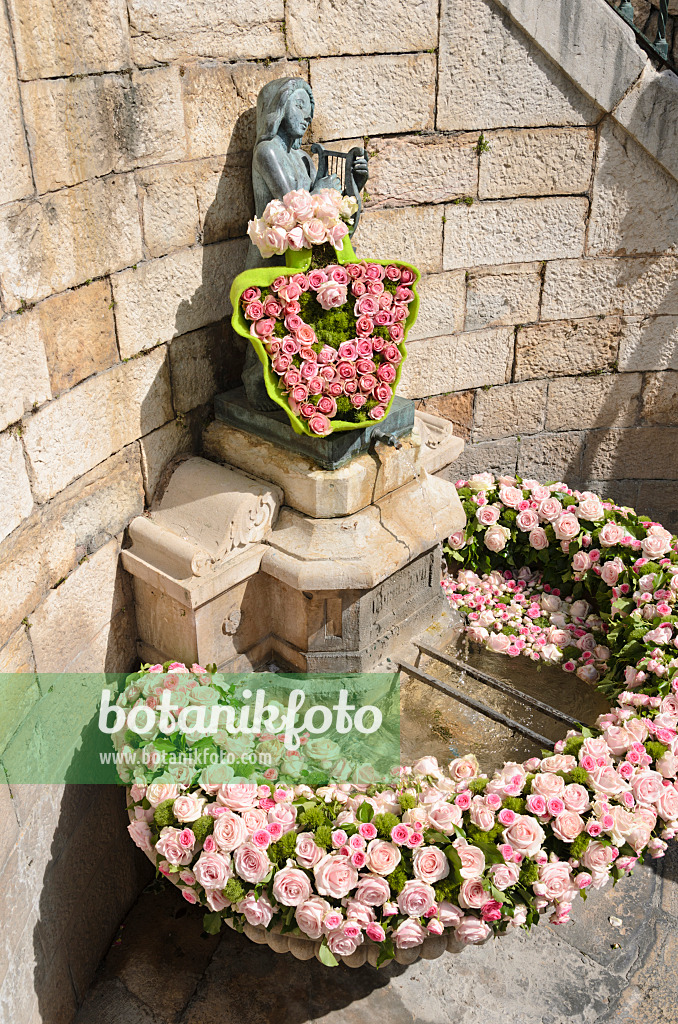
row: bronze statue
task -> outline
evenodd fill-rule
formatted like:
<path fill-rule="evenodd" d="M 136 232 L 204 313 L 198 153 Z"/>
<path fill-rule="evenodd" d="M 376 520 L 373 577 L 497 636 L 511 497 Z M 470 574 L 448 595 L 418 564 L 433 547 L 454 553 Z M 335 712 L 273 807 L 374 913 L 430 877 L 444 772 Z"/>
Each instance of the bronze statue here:
<path fill-rule="evenodd" d="M 358 197 L 368 178 L 368 163 L 364 150 L 355 148 L 348 154 L 339 154 L 314 143 L 312 150 L 319 158 L 318 169 L 308 154 L 301 149 L 301 142 L 311 122 L 314 111 L 314 100 L 311 88 L 303 79 L 288 77 L 268 82 L 259 92 L 257 103 L 256 140 L 253 153 L 252 176 L 256 214 L 259 218 L 271 199 L 279 199 L 292 190 L 303 189 L 313 193 L 328 187 Z M 273 410 L 278 408 L 267 394 L 263 378 L 263 369 L 254 349 L 248 346 L 243 377 L 247 397 L 252 406 L 260 410 Z M 284 256 L 264 261 L 256 247 L 250 243 L 246 268 L 275 264 L 284 265 Z M 341 173 L 327 173 L 329 165 Z"/>

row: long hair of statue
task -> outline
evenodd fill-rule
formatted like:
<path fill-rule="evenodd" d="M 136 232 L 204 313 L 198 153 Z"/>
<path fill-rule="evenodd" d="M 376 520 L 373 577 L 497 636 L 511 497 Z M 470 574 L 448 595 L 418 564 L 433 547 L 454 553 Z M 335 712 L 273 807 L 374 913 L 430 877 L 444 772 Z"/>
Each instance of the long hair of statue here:
<path fill-rule="evenodd" d="M 311 105 L 311 118 L 314 112 L 314 100 L 311 88 L 303 79 L 292 77 L 288 77 L 268 82 L 259 93 L 257 101 L 256 136 L 255 148 L 260 142 L 274 138 L 277 134 L 283 118 L 286 104 L 295 91 L 302 90 L 308 94 Z M 296 139 L 292 148 L 299 148 L 301 144 L 301 139 Z"/>

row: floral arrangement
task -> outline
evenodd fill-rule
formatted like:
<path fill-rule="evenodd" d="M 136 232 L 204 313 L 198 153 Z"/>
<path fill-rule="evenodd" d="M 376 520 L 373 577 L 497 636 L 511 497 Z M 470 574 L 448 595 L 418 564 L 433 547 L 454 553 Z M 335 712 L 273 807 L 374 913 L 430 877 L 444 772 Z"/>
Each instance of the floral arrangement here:
<path fill-rule="evenodd" d="M 354 215 L 358 208 L 357 200 L 350 196 L 345 196 L 334 189 L 323 189 L 313 195 L 305 190 L 295 190 L 288 193 L 280 200 L 272 200 L 266 207 L 261 218 L 255 218 L 249 222 L 247 232 L 253 244 L 257 246 L 263 258 L 270 258 L 275 255 L 283 255 L 287 250 L 298 251 L 327 243 L 341 251 Z"/>
<path fill-rule="evenodd" d="M 442 582 L 451 603 L 467 615 L 469 637 L 493 650 L 559 664 L 614 699 L 624 689 L 642 689 L 667 695 L 677 677 L 678 619 L 678 539 L 660 524 L 588 492 L 579 492 L 560 482 L 544 486 L 537 481 L 480 474 L 456 483 L 468 519 L 465 529 L 447 539 L 447 561 L 462 570 Z"/>
<path fill-rule="evenodd" d="M 286 411 L 295 430 L 315 437 L 371 425 L 388 415 L 406 353 L 404 341 L 417 316 L 418 300 L 415 287 L 420 275 L 414 266 L 394 261 L 358 260 L 352 249 L 345 220 L 354 212 L 355 201 L 330 189 L 314 195 L 298 190 L 268 204 L 261 219 L 250 222 L 249 235 L 265 257 L 286 253 L 286 269 L 268 268 L 247 271 L 236 278 L 231 291 L 234 328 L 252 343 L 264 367 L 264 377 L 269 396 Z"/>
<path fill-rule="evenodd" d="M 404 356 L 402 346 L 409 305 L 414 299 L 412 270 L 392 264 L 385 267 L 371 262 L 361 261 L 342 266 L 334 265 L 276 278 L 263 299 L 261 289 L 249 286 L 242 294 L 241 302 L 252 336 L 260 340 L 271 360 L 271 366 L 278 379 L 279 393 L 286 396 L 290 409 L 306 421 L 312 434 L 325 436 L 331 432 L 333 419 L 351 420 L 356 426 L 365 419 L 374 421 L 384 418 L 392 400 L 399 366 Z M 349 303 L 349 292 L 352 307 L 338 317 L 333 313 Z M 347 334 L 356 336 L 343 341 Z"/>

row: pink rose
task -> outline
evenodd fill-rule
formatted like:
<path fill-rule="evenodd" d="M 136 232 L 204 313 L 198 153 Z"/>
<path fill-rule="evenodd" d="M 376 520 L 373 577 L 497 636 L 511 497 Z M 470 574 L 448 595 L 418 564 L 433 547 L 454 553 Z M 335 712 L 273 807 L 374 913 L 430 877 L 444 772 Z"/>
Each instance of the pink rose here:
<path fill-rule="evenodd" d="M 450 868 L 447 858 L 441 849 L 436 846 L 424 846 L 417 849 L 413 856 L 413 870 L 415 878 L 430 885 L 448 876 Z"/>
<path fill-rule="evenodd" d="M 519 512 L 516 518 L 516 524 L 522 532 L 530 532 L 539 528 L 539 518 L 536 511 L 529 508 Z"/>
<path fill-rule="evenodd" d="M 335 956 L 350 956 L 364 940 L 361 931 L 356 925 L 352 925 L 347 922 L 339 928 L 329 933 L 327 939 L 327 943 L 330 950 Z"/>
<path fill-rule="evenodd" d="M 576 552 L 572 559 L 572 567 L 575 572 L 582 573 L 588 571 L 591 567 L 593 563 L 589 555 L 585 551 L 581 550 L 582 551 Z"/>
<path fill-rule="evenodd" d="M 388 384 L 394 383 L 396 378 L 397 372 L 395 366 L 389 362 L 382 362 L 377 369 L 376 374 L 380 382 Z"/>
<path fill-rule="evenodd" d="M 533 857 L 541 848 L 545 839 L 545 833 L 536 819 L 527 815 L 519 815 L 513 824 L 503 831 L 504 841 L 526 857 Z"/>
<path fill-rule="evenodd" d="M 500 508 L 493 504 L 487 504 L 478 508 L 476 512 L 476 518 L 481 525 L 488 526 L 492 526 L 498 522 L 501 512 Z"/>
<path fill-rule="evenodd" d="M 580 814 L 591 808 L 588 791 L 585 787 L 579 784 L 573 783 L 567 785 L 563 792 L 563 801 L 567 810 Z"/>
<path fill-rule="evenodd" d="M 569 843 L 573 842 L 575 838 L 583 832 L 585 825 L 583 820 L 578 813 L 566 810 L 558 815 L 552 823 L 552 829 L 555 835 L 563 841 Z"/>
<path fill-rule="evenodd" d="M 324 850 L 315 843 L 313 833 L 307 832 L 302 832 L 297 835 L 295 854 L 297 860 L 301 867 L 311 869 L 322 859 L 325 854 Z"/>
<path fill-rule="evenodd" d="M 624 569 L 624 564 L 620 558 L 617 557 L 604 563 L 601 572 L 601 578 L 608 586 L 615 586 L 621 573 Z"/>
<path fill-rule="evenodd" d="M 382 405 L 377 405 L 370 409 L 368 414 L 370 418 L 376 421 L 381 419 L 384 417 L 386 410 Z"/>
<path fill-rule="evenodd" d="M 506 486 L 506 485 L 499 488 L 499 500 L 507 507 L 515 509 L 523 499 L 523 495 L 522 490 L 512 486 Z"/>
<path fill-rule="evenodd" d="M 663 790 L 663 779 L 660 773 L 653 771 L 643 771 L 634 778 L 632 782 L 632 788 L 633 796 L 639 804 L 651 805 L 657 802 Z"/>
<path fill-rule="evenodd" d="M 232 875 L 229 859 L 218 852 L 208 853 L 203 852 L 193 866 L 193 872 L 198 883 L 206 889 L 212 889 L 223 890 L 228 880 Z"/>
<path fill-rule="evenodd" d="M 193 793 L 180 796 L 174 801 L 173 810 L 174 815 L 180 822 L 185 823 L 193 822 L 203 815 L 206 801 L 205 797 L 200 797 Z"/>
<path fill-rule="evenodd" d="M 511 641 L 507 635 L 502 633 L 492 633 L 487 642 L 488 648 L 495 653 L 505 653 L 511 643 Z"/>
<path fill-rule="evenodd" d="M 401 858 L 401 854 L 397 846 L 392 843 L 378 839 L 374 839 L 368 845 L 367 850 L 368 866 L 371 871 L 379 875 L 389 875 L 397 866 L 400 862 Z"/>
<path fill-rule="evenodd" d="M 332 426 L 329 419 L 320 412 L 317 412 L 309 418 L 309 429 L 315 434 L 319 436 L 328 436 L 332 431 Z"/>
<path fill-rule="evenodd" d="M 248 832 L 244 822 L 236 813 L 227 810 L 216 819 L 213 834 L 219 848 L 226 851 L 232 851 L 247 841 Z"/>
<path fill-rule="evenodd" d="M 398 896 L 397 903 L 401 913 L 408 916 L 417 918 L 425 915 L 433 906 L 435 902 L 435 892 L 432 886 L 415 879 L 407 881 Z"/>
<path fill-rule="evenodd" d="M 460 808 L 448 802 L 441 802 L 430 808 L 428 812 L 428 818 L 432 827 L 444 834 L 449 835 L 453 833 L 455 825 L 461 826 L 462 820 L 462 813 Z"/>
<path fill-rule="evenodd" d="M 139 849 L 143 850 L 144 852 L 149 853 L 153 851 L 152 838 L 149 825 L 145 820 L 135 820 L 128 825 L 127 828 L 129 834 Z"/>
<path fill-rule="evenodd" d="M 156 853 L 164 857 L 171 866 L 184 866 L 189 864 L 193 858 L 194 836 L 193 843 L 186 842 L 186 833 L 193 834 L 189 829 L 181 830 L 171 827 L 164 827 L 156 844 Z"/>
<path fill-rule="evenodd" d="M 409 918 L 402 922 L 393 934 L 393 940 L 397 949 L 407 949 L 415 947 L 423 943 L 427 935 L 425 930 L 415 918 Z"/>
<path fill-rule="evenodd" d="M 581 859 L 582 864 L 590 870 L 594 871 L 606 868 L 611 864 L 614 859 L 614 855 L 612 851 L 612 847 L 606 846 L 601 842 L 595 840 L 590 842 Z"/>
<path fill-rule="evenodd" d="M 538 510 L 540 517 L 545 521 L 553 523 L 560 515 L 562 511 L 562 505 L 557 499 L 549 497 L 540 502 Z"/>
<path fill-rule="evenodd" d="M 626 530 L 618 524 L 612 521 L 608 521 L 602 528 L 599 535 L 599 543 L 601 547 L 611 547 L 622 543 Z"/>
<path fill-rule="evenodd" d="M 478 944 L 482 943 L 488 939 L 492 933 L 491 927 L 485 922 L 478 918 L 470 916 L 465 916 L 455 928 L 455 936 L 457 940 L 467 944 Z"/>
<path fill-rule="evenodd" d="M 508 540 L 510 539 L 510 530 L 506 527 L 496 524 L 488 528 L 484 536 L 484 544 L 490 551 L 496 553 L 504 549 Z"/>
<path fill-rule="evenodd" d="M 535 527 L 529 534 L 528 540 L 531 547 L 536 550 L 543 550 L 549 546 L 549 543 L 547 535 L 544 529 L 540 527 Z"/>
<path fill-rule="evenodd" d="M 263 881 L 269 872 L 272 866 L 266 851 L 247 842 L 237 848 L 233 857 L 233 863 L 237 874 L 244 880 L 253 884 Z"/>
<path fill-rule="evenodd" d="M 672 785 L 662 786 L 660 795 L 656 802 L 656 807 L 659 814 L 664 821 L 672 822 L 678 819 L 678 793 Z"/>
<path fill-rule="evenodd" d="M 331 911 L 331 906 L 327 901 L 317 896 L 312 896 L 297 906 L 295 913 L 295 919 L 301 931 L 315 941 L 323 935 L 323 921 L 327 913 Z"/>
<path fill-rule="evenodd" d="M 518 864 L 512 863 L 496 864 L 491 866 L 490 871 L 493 885 L 502 892 L 518 882 L 520 868 Z"/>
<path fill-rule="evenodd" d="M 346 896 L 356 887 L 358 880 L 358 872 L 348 857 L 340 854 L 327 854 L 313 867 L 317 891 L 321 894 L 329 896 L 335 899 L 341 899 Z"/>
<path fill-rule="evenodd" d="M 272 893 L 277 902 L 285 906 L 298 906 L 308 900 L 312 891 L 310 882 L 306 874 L 298 868 L 284 867 L 274 874 Z"/>
<path fill-rule="evenodd" d="M 362 875 L 359 880 L 355 895 L 355 898 L 364 904 L 371 906 L 381 906 L 390 899 L 390 888 L 388 882 L 382 877 L 378 875 Z"/>
<path fill-rule="evenodd" d="M 249 924 L 255 927 L 259 926 L 268 927 L 275 912 L 276 912 L 265 893 L 262 893 L 258 900 L 253 891 L 250 891 L 243 900 L 238 903 L 236 909 L 239 913 L 243 914 Z"/>
<path fill-rule="evenodd" d="M 303 224 L 303 233 L 305 244 L 309 247 L 323 244 L 327 239 L 327 230 L 325 224 L 319 219 L 314 217 Z"/>
<path fill-rule="evenodd" d="M 160 782 L 151 783 L 147 788 L 145 796 L 153 808 L 169 799 L 174 799 L 179 796 L 179 787 L 177 783 Z"/>
<path fill-rule="evenodd" d="M 482 851 L 477 847 L 460 840 L 454 844 L 461 861 L 460 876 L 467 880 L 476 880 L 482 877 L 485 867 L 485 857 Z"/>
<path fill-rule="evenodd" d="M 553 523 L 556 539 L 569 541 L 576 537 L 580 531 L 580 524 L 578 518 L 571 513 L 564 513 Z"/>
<path fill-rule="evenodd" d="M 303 222 L 310 219 L 313 215 L 315 208 L 315 200 L 308 191 L 301 189 L 288 192 L 283 198 L 282 201 L 286 208 L 292 212 L 298 222 Z"/>
<path fill-rule="evenodd" d="M 316 293 L 317 300 L 324 310 L 330 310 L 342 306 L 347 300 L 347 287 L 332 281 L 322 283 Z"/>
<path fill-rule="evenodd" d="M 545 897 L 548 901 L 565 901 L 570 902 L 576 894 L 577 890 L 572 881 L 570 865 L 565 861 L 544 864 L 539 867 L 539 880 L 533 887 L 536 895 Z"/>
<path fill-rule="evenodd" d="M 459 902 L 461 906 L 467 909 L 479 909 L 491 898 L 489 893 L 484 889 L 481 879 L 467 879 L 462 884 L 459 893 Z"/>

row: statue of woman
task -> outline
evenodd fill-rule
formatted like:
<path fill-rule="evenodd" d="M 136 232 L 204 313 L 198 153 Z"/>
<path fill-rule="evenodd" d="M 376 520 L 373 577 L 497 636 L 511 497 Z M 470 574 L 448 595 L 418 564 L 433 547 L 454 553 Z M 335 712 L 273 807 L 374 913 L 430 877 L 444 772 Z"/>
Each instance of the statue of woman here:
<path fill-rule="evenodd" d="M 256 140 L 253 153 L 252 176 L 256 214 L 260 218 L 271 199 L 280 199 L 291 190 L 304 189 L 313 193 L 329 187 L 341 191 L 341 181 L 337 175 L 320 176 L 310 156 L 301 149 L 301 142 L 311 122 L 314 111 L 314 100 L 311 88 L 303 79 L 288 77 L 269 82 L 260 90 L 257 101 Z M 245 366 L 242 376 L 248 399 L 253 407 L 265 411 L 279 408 L 267 395 L 263 377 L 263 368 L 252 346 L 248 345 Z M 246 269 L 272 264 L 285 265 L 284 256 L 263 260 L 256 246 L 250 243 Z M 364 188 L 368 175 L 367 158 L 363 156 L 354 161 L 354 179 L 359 189 Z"/>

